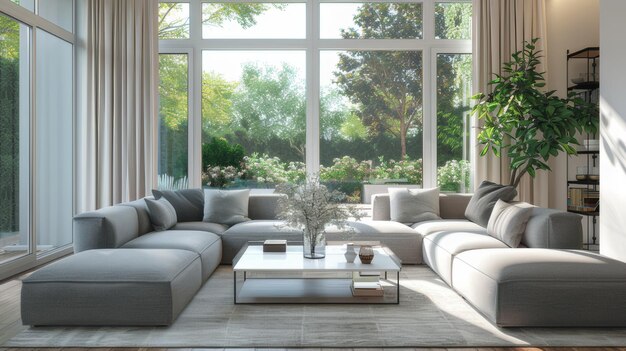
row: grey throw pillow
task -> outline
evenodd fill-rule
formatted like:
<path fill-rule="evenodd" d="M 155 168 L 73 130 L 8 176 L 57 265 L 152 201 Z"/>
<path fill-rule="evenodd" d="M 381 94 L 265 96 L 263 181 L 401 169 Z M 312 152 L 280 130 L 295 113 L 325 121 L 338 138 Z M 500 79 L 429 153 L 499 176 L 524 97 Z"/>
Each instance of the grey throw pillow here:
<path fill-rule="evenodd" d="M 172 191 L 173 190 L 159 190 L 153 189 L 152 193 L 156 200 L 163 198 L 167 199 L 174 208 L 179 222 L 201 221 L 203 217 L 204 201 L 204 197 L 203 190 L 199 188 L 194 189 L 184 189 Z"/>
<path fill-rule="evenodd" d="M 514 187 L 501 185 L 487 181 L 483 181 L 470 200 L 465 211 L 465 217 L 469 220 L 486 228 L 487 227 L 492 210 L 498 200 L 502 200 L 506 202 L 512 201 L 517 194 L 517 192 Z"/>
<path fill-rule="evenodd" d="M 390 200 L 390 218 L 393 221 L 409 224 L 430 220 L 442 219 L 439 215 L 439 188 L 424 189 L 388 188 Z"/>
<path fill-rule="evenodd" d="M 145 199 L 146 204 L 151 223 L 156 231 L 163 231 L 171 228 L 177 224 L 177 217 L 176 212 L 173 206 L 164 198 L 156 200 L 150 199 Z"/>
<path fill-rule="evenodd" d="M 494 207 L 489 220 L 487 228 L 487 233 L 491 236 L 496 238 L 508 245 L 515 248 L 519 246 L 528 221 L 532 211 L 532 207 L 520 205 L 515 205 L 509 204 L 501 200 L 498 200 Z"/>
<path fill-rule="evenodd" d="M 248 217 L 249 189 L 241 190 L 226 190 L 204 189 L 204 212 L 203 221 L 231 225 L 250 220 Z"/>

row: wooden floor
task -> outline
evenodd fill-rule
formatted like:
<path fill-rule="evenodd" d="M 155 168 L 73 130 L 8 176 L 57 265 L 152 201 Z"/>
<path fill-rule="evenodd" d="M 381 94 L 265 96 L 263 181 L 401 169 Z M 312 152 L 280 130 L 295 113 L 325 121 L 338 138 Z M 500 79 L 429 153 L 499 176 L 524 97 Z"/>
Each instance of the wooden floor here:
<path fill-rule="evenodd" d="M 3 351 L 46 350 L 62 351 L 78 351 L 83 350 L 96 351 L 167 351 L 171 350 L 180 351 L 205 350 L 213 350 L 244 351 L 251 350 L 286 351 L 290 350 L 297 351 L 330 351 L 334 350 L 343 351 L 377 351 L 382 350 L 405 351 L 626 351 L 626 348 L 397 348 L 381 349 L 359 348 L 351 349 L 347 348 L 333 349 L 326 348 L 318 349 L 311 349 L 307 348 L 297 349 L 216 349 L 205 348 L 203 349 L 175 348 L 93 348 L 89 349 L 81 348 L 51 348 L 35 349 L 13 348 L 0 349 Z"/>

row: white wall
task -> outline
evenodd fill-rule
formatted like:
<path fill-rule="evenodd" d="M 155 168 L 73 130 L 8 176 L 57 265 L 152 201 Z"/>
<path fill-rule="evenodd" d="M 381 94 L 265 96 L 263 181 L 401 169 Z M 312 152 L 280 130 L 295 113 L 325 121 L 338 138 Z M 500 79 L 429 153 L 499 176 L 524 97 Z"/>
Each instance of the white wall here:
<path fill-rule="evenodd" d="M 565 97 L 567 84 L 566 77 L 566 53 L 568 49 L 573 52 L 591 46 L 599 46 L 600 37 L 599 10 L 599 0 L 546 0 L 547 44 L 548 64 L 547 68 L 548 78 L 548 90 L 556 90 L 560 96 Z M 567 197 L 566 176 L 566 155 L 561 155 L 550 162 L 552 171 L 549 176 L 549 207 L 566 210 Z M 571 69 L 570 74 L 574 73 L 575 69 Z"/>
<path fill-rule="evenodd" d="M 626 64 L 626 21 L 624 15 L 626 11 L 626 0 L 602 0 L 600 11 L 601 24 L 600 29 L 600 42 L 603 68 L 600 73 L 601 91 L 600 96 L 601 122 L 600 140 L 601 138 L 600 161 L 602 172 L 601 200 L 600 207 L 602 219 L 600 227 L 601 236 L 600 253 L 626 262 Z"/>

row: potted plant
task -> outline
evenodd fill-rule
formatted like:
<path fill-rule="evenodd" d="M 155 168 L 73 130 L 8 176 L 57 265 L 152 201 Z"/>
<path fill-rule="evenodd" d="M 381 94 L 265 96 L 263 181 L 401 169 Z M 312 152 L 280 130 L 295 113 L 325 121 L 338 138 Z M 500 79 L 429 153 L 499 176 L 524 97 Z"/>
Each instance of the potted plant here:
<path fill-rule="evenodd" d="M 346 195 L 338 191 L 329 191 L 325 185 L 320 183 L 319 177 L 310 176 L 302 184 L 285 183 L 277 185 L 276 192 L 287 195 L 278 199 L 278 218 L 284 221 L 286 226 L 302 229 L 303 235 L 303 257 L 312 259 L 325 257 L 325 231 L 328 225 L 333 225 L 342 230 L 351 230 L 346 225 L 349 218 L 361 219 L 361 214 L 355 207 L 341 204 Z"/>
<path fill-rule="evenodd" d="M 490 149 L 498 158 L 505 153 L 510 159 L 511 178 L 508 184 L 517 187 L 525 174 L 535 177 L 537 170 L 550 170 L 548 163 L 549 158 L 563 151 L 569 154 L 577 154 L 574 145 L 578 145 L 577 133 L 598 131 L 597 107 L 587 102 L 572 92 L 565 99 L 555 95 L 555 91 L 544 91 L 545 81 L 543 72 L 538 72 L 537 67 L 540 63 L 541 51 L 537 50 L 535 45 L 539 38 L 524 43 L 523 50 L 513 53 L 511 62 L 503 64 L 504 75 L 497 75 L 489 84 L 494 88 L 490 94 L 479 93 L 472 98 L 478 101 L 471 112 L 484 121 L 484 125 L 479 128 L 478 139 L 479 144 L 484 146 L 479 155 L 484 156 Z"/>

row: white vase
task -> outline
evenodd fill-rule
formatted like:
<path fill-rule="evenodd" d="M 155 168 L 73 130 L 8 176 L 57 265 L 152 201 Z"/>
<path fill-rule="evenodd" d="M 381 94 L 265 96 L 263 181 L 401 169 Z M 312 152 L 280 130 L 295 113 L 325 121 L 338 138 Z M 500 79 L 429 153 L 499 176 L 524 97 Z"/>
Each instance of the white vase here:
<path fill-rule="evenodd" d="M 346 246 L 346 251 L 344 255 L 348 263 L 352 263 L 354 262 L 356 257 L 357 257 L 357 254 L 355 250 L 354 245 L 353 243 L 348 243 Z"/>

